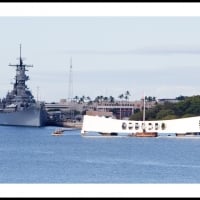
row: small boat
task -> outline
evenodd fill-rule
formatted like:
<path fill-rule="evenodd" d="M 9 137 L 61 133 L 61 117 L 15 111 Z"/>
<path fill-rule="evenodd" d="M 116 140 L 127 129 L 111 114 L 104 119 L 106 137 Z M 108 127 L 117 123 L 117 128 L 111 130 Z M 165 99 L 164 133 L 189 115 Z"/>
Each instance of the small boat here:
<path fill-rule="evenodd" d="M 158 133 L 156 132 L 136 132 L 135 135 L 135 137 L 157 137 L 158 135 Z"/>
<path fill-rule="evenodd" d="M 57 136 L 63 135 L 64 130 L 62 129 L 56 129 L 52 134 L 52 135 Z"/>
<path fill-rule="evenodd" d="M 199 137 L 200 133 L 199 135 L 199 132 L 188 132 L 184 133 L 176 133 L 176 136 L 179 137 Z"/>
<path fill-rule="evenodd" d="M 104 136 L 117 136 L 119 134 L 114 132 L 108 133 L 110 132 L 106 133 L 108 132 L 100 132 L 98 133 Z"/>

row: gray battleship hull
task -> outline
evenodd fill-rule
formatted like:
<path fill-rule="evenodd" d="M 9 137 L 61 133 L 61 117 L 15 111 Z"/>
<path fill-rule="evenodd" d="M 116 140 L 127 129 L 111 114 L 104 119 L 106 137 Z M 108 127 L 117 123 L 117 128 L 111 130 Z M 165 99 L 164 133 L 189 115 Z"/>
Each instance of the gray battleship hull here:
<path fill-rule="evenodd" d="M 45 126 L 46 120 L 46 115 L 44 111 L 40 109 L 31 109 L 27 110 L 14 112 L 9 112 L 7 113 L 3 112 L 1 113 L 0 111 L 0 125 L 4 125 L 23 126 L 29 126 L 38 127 Z"/>

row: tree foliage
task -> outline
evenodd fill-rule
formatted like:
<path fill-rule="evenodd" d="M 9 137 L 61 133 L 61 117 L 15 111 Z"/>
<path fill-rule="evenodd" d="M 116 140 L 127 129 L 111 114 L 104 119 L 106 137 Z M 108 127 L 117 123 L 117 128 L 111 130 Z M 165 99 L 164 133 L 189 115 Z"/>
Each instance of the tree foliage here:
<path fill-rule="evenodd" d="M 171 103 L 167 102 L 162 105 L 160 104 L 158 104 L 154 107 L 150 109 L 146 110 L 146 114 L 145 116 L 146 120 L 164 120 L 180 118 L 186 117 L 199 116 L 200 114 L 200 95 L 196 95 L 198 96 L 187 97 L 183 97 L 183 96 L 178 97 L 179 102 L 177 103 Z M 142 111 L 140 111 L 130 117 L 131 120 L 142 120 Z"/>

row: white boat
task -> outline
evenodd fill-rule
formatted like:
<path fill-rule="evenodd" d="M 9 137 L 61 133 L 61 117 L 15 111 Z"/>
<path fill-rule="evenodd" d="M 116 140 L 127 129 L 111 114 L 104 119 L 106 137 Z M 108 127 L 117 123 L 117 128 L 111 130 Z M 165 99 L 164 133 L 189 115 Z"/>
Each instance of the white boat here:
<path fill-rule="evenodd" d="M 146 133 L 142 136 L 148 136 L 148 133 L 153 136 L 153 133 L 159 133 L 159 135 L 165 135 L 171 133 L 173 133 L 177 135 L 180 134 L 188 136 L 189 134 L 194 135 L 199 135 L 200 131 L 200 116 L 177 119 L 167 120 L 145 121 L 124 120 L 102 117 L 104 116 L 94 116 L 84 115 L 82 128 L 81 130 L 81 134 L 84 135 L 88 132 L 95 132 L 108 135 L 108 134 L 112 135 L 112 133 L 120 133 L 120 135 L 135 136 L 139 133 Z"/>

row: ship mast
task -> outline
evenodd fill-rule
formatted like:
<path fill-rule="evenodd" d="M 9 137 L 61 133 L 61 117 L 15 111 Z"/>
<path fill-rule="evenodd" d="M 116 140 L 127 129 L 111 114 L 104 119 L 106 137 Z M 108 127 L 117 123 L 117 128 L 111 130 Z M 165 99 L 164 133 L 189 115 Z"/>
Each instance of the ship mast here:
<path fill-rule="evenodd" d="M 23 63 L 21 55 L 21 43 L 20 46 L 20 58 L 19 56 L 20 61 L 20 65 L 24 64 Z"/>
<path fill-rule="evenodd" d="M 20 53 L 19 62 L 20 60 L 19 64 L 14 64 L 16 65 L 10 64 L 9 65 L 9 66 L 13 66 L 16 67 L 16 78 L 17 80 L 17 76 L 20 74 L 21 75 L 25 75 L 25 71 L 29 71 L 25 68 L 28 67 L 33 67 L 33 65 L 29 65 L 23 64 L 23 60 L 21 56 L 21 43 L 20 46 Z M 19 78 L 18 76 L 19 80 L 23 81 L 27 81 L 28 80 L 28 76 L 19 76 Z"/>
<path fill-rule="evenodd" d="M 23 64 L 23 60 L 21 54 L 21 49 L 22 47 L 20 43 L 20 51 L 19 64 L 9 64 L 9 66 L 13 66 L 16 67 L 16 71 L 15 82 L 13 88 L 13 94 L 12 98 L 13 103 L 19 104 L 17 103 L 22 102 L 24 103 L 27 102 L 34 99 L 30 91 L 28 91 L 28 88 L 25 83 L 28 79 L 29 81 L 29 76 L 27 76 L 25 72 L 29 70 L 26 69 L 26 67 L 33 67 L 33 65 L 29 65 Z"/>

